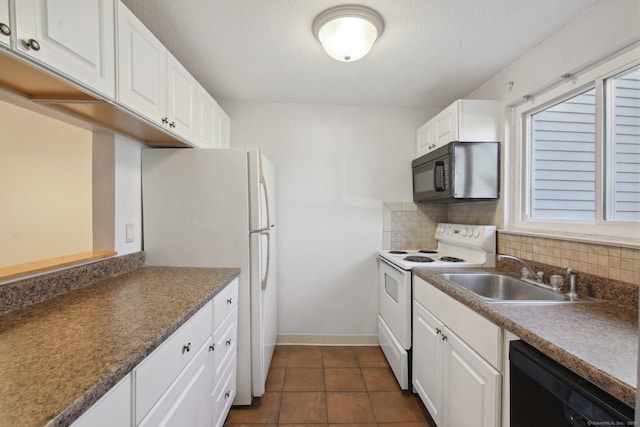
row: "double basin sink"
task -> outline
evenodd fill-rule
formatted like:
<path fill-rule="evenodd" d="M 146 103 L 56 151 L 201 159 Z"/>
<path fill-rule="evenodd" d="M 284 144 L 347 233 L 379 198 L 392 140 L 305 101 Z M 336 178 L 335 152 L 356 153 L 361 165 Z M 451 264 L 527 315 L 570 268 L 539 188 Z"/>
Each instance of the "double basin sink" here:
<path fill-rule="evenodd" d="M 478 296 L 487 302 L 530 303 L 563 303 L 586 302 L 598 302 L 598 300 L 582 296 L 571 298 L 561 292 L 544 288 L 506 273 L 474 272 L 468 272 L 466 273 L 439 273 L 441 277 L 457 286 Z"/>

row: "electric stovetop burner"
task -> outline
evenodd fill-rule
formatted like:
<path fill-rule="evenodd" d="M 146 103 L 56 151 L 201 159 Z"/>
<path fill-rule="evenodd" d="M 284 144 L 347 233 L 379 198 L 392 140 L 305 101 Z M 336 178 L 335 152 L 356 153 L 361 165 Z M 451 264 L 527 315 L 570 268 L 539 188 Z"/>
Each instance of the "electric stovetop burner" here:
<path fill-rule="evenodd" d="M 444 256 L 439 259 L 441 260 L 439 261 L 456 263 L 461 262 L 465 262 L 465 260 L 460 258 L 449 256 Z"/>
<path fill-rule="evenodd" d="M 391 254 L 408 254 L 408 252 L 407 251 L 399 250 L 392 250 L 388 252 Z"/>
<path fill-rule="evenodd" d="M 419 253 L 430 254 L 435 254 L 438 252 L 435 250 L 419 250 Z"/>
<path fill-rule="evenodd" d="M 405 261 L 416 262 L 434 262 L 434 260 L 432 258 L 423 256 L 408 256 L 404 258 Z"/>

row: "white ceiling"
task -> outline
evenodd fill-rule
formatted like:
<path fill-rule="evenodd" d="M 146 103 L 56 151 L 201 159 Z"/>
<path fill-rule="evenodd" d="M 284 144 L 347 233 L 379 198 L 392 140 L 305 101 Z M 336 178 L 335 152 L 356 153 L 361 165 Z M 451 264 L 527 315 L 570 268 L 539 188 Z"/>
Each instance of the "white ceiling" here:
<path fill-rule="evenodd" d="M 310 30 L 315 15 L 327 8 L 350 1 L 334 0 L 122 0 L 216 99 L 242 101 L 341 104 L 442 108 L 454 100 L 468 94 L 525 52 L 551 35 L 598 0 L 358 0 L 362 4 L 375 8 L 385 19 L 385 30 L 367 57 L 353 63 L 339 63 L 326 55 Z"/>

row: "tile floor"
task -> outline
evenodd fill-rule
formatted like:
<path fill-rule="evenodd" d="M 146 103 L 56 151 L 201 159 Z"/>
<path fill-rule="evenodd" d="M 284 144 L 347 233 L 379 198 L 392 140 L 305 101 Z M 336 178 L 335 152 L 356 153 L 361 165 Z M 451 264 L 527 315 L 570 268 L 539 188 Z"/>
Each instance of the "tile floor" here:
<path fill-rule="evenodd" d="M 233 407 L 225 423 L 226 427 L 237 427 L 244 424 L 260 424 L 273 426 L 285 424 L 290 427 L 294 424 L 317 424 L 321 425 L 356 424 L 360 427 L 401 427 L 436 427 L 417 396 L 400 389 L 379 347 L 327 347 L 305 346 L 276 346 L 266 385 L 266 394 L 248 407 Z"/>

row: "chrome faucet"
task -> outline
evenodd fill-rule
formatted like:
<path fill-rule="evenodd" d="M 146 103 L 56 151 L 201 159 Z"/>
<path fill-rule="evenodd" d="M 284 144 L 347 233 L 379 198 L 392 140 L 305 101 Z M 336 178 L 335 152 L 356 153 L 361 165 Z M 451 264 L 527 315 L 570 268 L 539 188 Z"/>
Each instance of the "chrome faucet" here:
<path fill-rule="evenodd" d="M 567 292 L 567 296 L 571 299 L 574 299 L 578 297 L 577 291 L 576 290 L 577 274 L 578 273 L 574 272 L 570 267 L 566 269 L 566 273 L 569 277 L 570 288 L 568 294 Z"/>
<path fill-rule="evenodd" d="M 510 259 L 516 261 L 524 267 L 523 272 L 522 279 L 528 279 L 527 275 L 524 272 L 526 270 L 531 273 L 532 277 L 534 277 L 536 282 L 541 284 L 544 283 L 543 278 L 544 274 L 542 271 L 536 272 L 535 271 L 532 266 L 523 260 L 517 257 L 508 255 L 503 255 L 501 254 L 497 256 L 497 260 Z"/>

